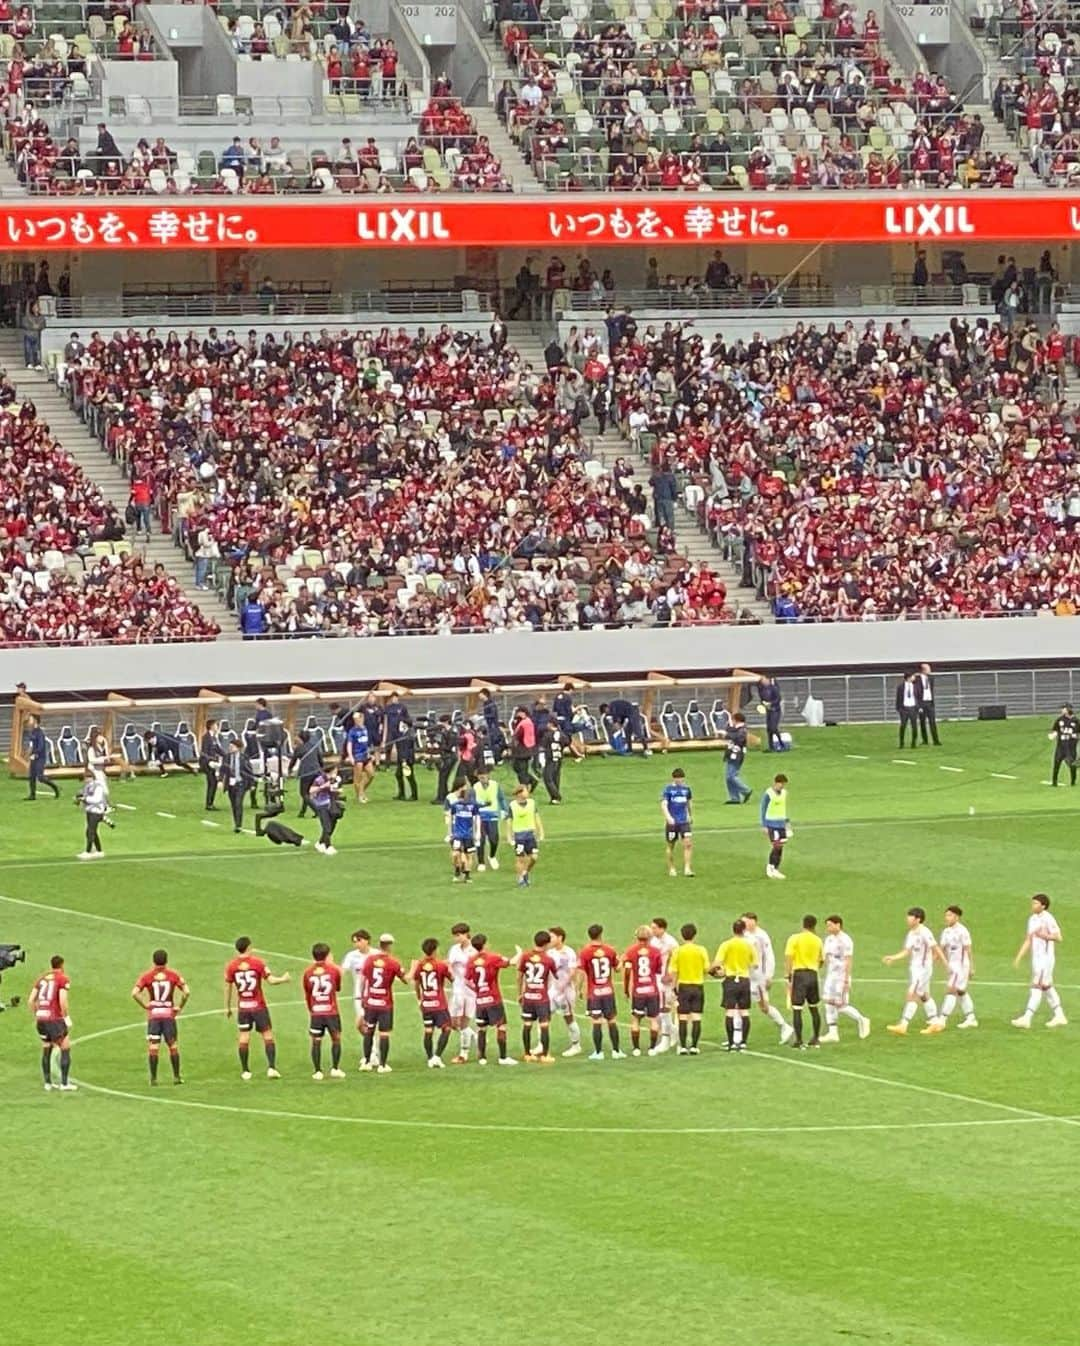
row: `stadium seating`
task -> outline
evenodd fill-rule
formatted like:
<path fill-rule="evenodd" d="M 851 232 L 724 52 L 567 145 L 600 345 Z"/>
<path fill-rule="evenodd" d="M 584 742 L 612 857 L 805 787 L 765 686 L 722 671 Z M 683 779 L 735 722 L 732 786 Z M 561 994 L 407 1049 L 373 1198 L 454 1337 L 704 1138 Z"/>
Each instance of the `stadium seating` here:
<path fill-rule="evenodd" d="M 1012 186 L 1017 167 L 1008 159 L 981 151 L 984 129 L 978 117 L 967 116 L 942 78 L 919 73 L 912 80 L 892 66 L 872 10 L 857 22 L 850 7 L 832 0 L 747 6 L 744 13 L 711 14 L 694 0 L 610 0 L 606 6 L 571 3 L 569 10 L 556 0 L 542 25 L 502 24 L 502 48 L 524 79 L 519 94 L 505 88 L 498 109 L 540 178 L 552 188 L 575 190 L 604 187 L 616 190 L 791 187 Z"/>
<path fill-rule="evenodd" d="M 124 336 L 91 342 L 80 364 L 65 371 L 74 403 L 127 470 L 152 473 L 160 513 L 194 556 L 209 559 L 247 634 L 307 635 L 731 621 L 723 583 L 706 568 L 679 560 L 666 529 L 652 538 L 645 489 L 625 460 L 605 471 L 576 424 L 582 413 L 579 377 L 556 382 L 509 351 L 445 327 L 427 334 L 343 332 L 243 347 L 213 338 L 149 342 L 145 331 L 128 339 L 144 348 L 146 372 L 138 371 Z"/>

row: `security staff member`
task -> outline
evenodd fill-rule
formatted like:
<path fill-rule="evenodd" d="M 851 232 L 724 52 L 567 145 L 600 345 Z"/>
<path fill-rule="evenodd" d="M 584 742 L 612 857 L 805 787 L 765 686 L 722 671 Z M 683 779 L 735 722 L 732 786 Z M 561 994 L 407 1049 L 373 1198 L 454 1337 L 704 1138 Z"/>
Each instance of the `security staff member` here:
<path fill-rule="evenodd" d="M 572 684 L 567 683 L 555 697 L 552 706 L 552 713 L 568 742 L 572 737 L 573 731 L 573 689 Z"/>
<path fill-rule="evenodd" d="M 41 727 L 39 716 L 30 716 L 28 720 L 27 741 L 29 761 L 28 787 L 29 791 L 27 799 L 36 800 L 36 790 L 39 783 L 52 791 L 55 798 L 59 798 L 60 793 L 56 784 L 44 776 L 48 759 L 48 746 L 46 737 Z"/>
<path fill-rule="evenodd" d="M 934 746 L 940 746 L 936 718 L 935 681 L 930 664 L 925 662 L 920 665 L 919 673 L 914 677 L 918 699 L 918 720 L 923 746 L 928 745 L 928 729 Z"/>
<path fill-rule="evenodd" d="M 490 692 L 486 689 L 482 689 L 480 693 L 481 710 L 483 717 L 486 734 L 492 750 L 496 755 L 496 761 L 501 760 L 506 750 L 506 739 L 500 723 L 498 703 Z"/>
<path fill-rule="evenodd" d="M 750 975 L 758 960 L 756 947 L 746 936 L 746 922 L 740 917 L 732 923 L 732 936 L 719 946 L 710 971 L 711 975 L 722 977 L 727 1043 L 726 1051 L 742 1051 L 745 1047 L 751 1020 L 751 994 Z"/>
<path fill-rule="evenodd" d="M 310 804 L 309 796 L 312 783 L 323 769 L 323 735 L 318 728 L 303 730 L 289 761 L 289 770 L 297 769 L 299 791 L 301 806 L 297 816 L 303 819 Z"/>
<path fill-rule="evenodd" d="M 198 763 L 199 769 L 205 777 L 206 784 L 204 808 L 207 812 L 216 810 L 215 801 L 222 761 L 222 751 L 217 735 L 218 722 L 214 719 L 209 719 L 200 738 Z"/>
<path fill-rule="evenodd" d="M 776 679 L 771 675 L 765 675 L 758 681 L 758 702 L 765 707 L 766 731 L 766 751 L 783 751 L 783 745 L 780 732 L 782 712 L 782 695 Z"/>
<path fill-rule="evenodd" d="M 562 802 L 561 789 L 561 775 L 564 746 L 563 734 L 558 724 L 553 718 L 549 718 L 539 740 L 536 761 L 551 803 L 555 805 Z"/>
<path fill-rule="evenodd" d="M 725 781 L 728 794 L 727 804 L 738 805 L 747 803 L 754 791 L 741 780 L 740 771 L 746 756 L 748 736 L 745 714 L 736 711 L 724 736 L 725 770 Z"/>
<path fill-rule="evenodd" d="M 1062 764 L 1067 765 L 1070 775 L 1070 784 L 1075 787 L 1077 775 L 1077 741 L 1080 736 L 1080 722 L 1073 713 L 1072 704 L 1065 703 L 1048 736 L 1055 744 L 1052 778 L 1052 786 L 1057 787 L 1059 774 Z"/>
<path fill-rule="evenodd" d="M 243 828 L 244 802 L 246 793 L 256 787 L 256 778 L 249 759 L 242 753 L 239 740 L 235 739 L 228 744 L 225 757 L 219 772 L 220 783 L 229 797 L 232 813 L 235 833 L 240 833 Z"/>
<path fill-rule="evenodd" d="M 905 748 L 905 730 L 910 727 L 911 735 L 911 748 L 917 747 L 917 727 L 919 704 L 919 692 L 916 686 L 914 675 L 910 672 L 905 674 L 902 681 L 897 685 L 895 697 L 896 710 L 899 718 L 899 748 Z"/>
<path fill-rule="evenodd" d="M 788 984 L 794 1031 L 794 1037 L 791 1044 L 794 1049 L 804 1050 L 802 1011 L 804 1007 L 809 1009 L 812 1026 L 812 1036 L 808 1045 L 813 1048 L 820 1046 L 820 1007 L 819 970 L 823 960 L 823 942 L 816 933 L 817 917 L 807 914 L 802 921 L 802 930 L 789 938 L 785 947 L 785 971 Z"/>
<path fill-rule="evenodd" d="M 432 742 L 438 774 L 435 796 L 430 802 L 444 808 L 446 799 L 450 792 L 450 783 L 457 765 L 457 735 L 451 723 L 450 714 L 439 715 L 432 738 Z"/>
<path fill-rule="evenodd" d="M 411 801 L 415 803 L 418 799 L 418 789 L 415 771 L 416 743 L 416 731 L 411 721 L 407 717 L 395 718 L 395 736 L 386 746 L 394 751 L 396 763 L 397 800 L 406 800 L 405 787 L 408 782 Z M 392 706 L 387 707 L 387 723 L 390 724 L 390 713 Z"/>

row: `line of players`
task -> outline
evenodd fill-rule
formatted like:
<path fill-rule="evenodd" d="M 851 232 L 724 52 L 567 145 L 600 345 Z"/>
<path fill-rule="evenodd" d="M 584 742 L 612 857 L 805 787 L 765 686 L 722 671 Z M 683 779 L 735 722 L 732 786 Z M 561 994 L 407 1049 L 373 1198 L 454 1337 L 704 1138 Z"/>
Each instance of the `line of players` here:
<path fill-rule="evenodd" d="M 423 1046 L 429 1068 L 441 1069 L 452 1031 L 458 1033 L 458 1050 L 451 1064 L 466 1064 L 475 1048 L 477 1064 L 487 1065 L 489 1035 L 494 1033 L 498 1064 L 512 1066 L 500 973 L 512 967 L 516 973 L 524 1060 L 551 1064 L 551 1021 L 563 1017 L 569 1038 L 566 1058 L 583 1052 L 576 1005 L 582 989 L 592 1032 L 591 1060 L 603 1061 L 605 1028 L 613 1059 L 624 1059 L 615 995 L 618 972 L 630 1004 L 630 1055 L 642 1056 L 642 1024 L 648 1025 L 650 1057 L 675 1046 L 680 1055 L 699 1055 L 706 975 L 721 978 L 728 1051 L 746 1049 L 753 1004 L 780 1029 L 780 1042 L 801 1049 L 839 1041 L 839 1017 L 852 1018 L 862 1040 L 871 1034 L 870 1020 L 849 1002 L 855 945 L 838 915 L 828 916 L 826 939 L 816 936 L 817 919 L 809 914 L 786 943 L 784 960 L 791 1024 L 768 997 L 777 965 L 771 940 L 753 912 L 745 912 L 712 959 L 698 942 L 694 924 L 683 925 L 679 942 L 662 917 L 640 927 L 623 955 L 603 939 L 603 926 L 590 925 L 587 945 L 575 953 L 559 925 L 535 932 L 532 948 L 507 957 L 489 948 L 487 938 L 462 921 L 451 927 L 452 944 L 443 960 L 437 939 L 427 938 L 407 970 L 394 954 L 394 937 L 384 933 L 375 948 L 367 931 L 357 930 L 340 966 L 333 962 L 329 945 L 317 943 L 301 979 L 308 1011 L 313 1078 L 323 1080 L 323 1041 L 330 1039 L 330 1078 L 343 1079 L 340 998 L 344 973 L 353 975 L 353 1012 L 364 1043 L 360 1071 L 388 1074 L 396 983 L 401 982 L 415 992 L 423 1026 Z M 882 959 L 887 966 L 907 958 L 910 978 L 901 1019 L 887 1030 L 904 1036 L 921 1005 L 926 1016 L 925 1035 L 941 1033 L 959 1004 L 962 1029 L 978 1027 L 969 987 L 974 971 L 972 941 L 959 906 L 950 905 L 940 941 L 928 930 L 924 908 L 909 908 L 904 948 Z M 275 1038 L 263 987 L 288 983 L 290 974 L 275 975 L 244 936 L 224 972 L 226 1018 L 236 1012 L 241 1079 L 250 1080 L 250 1037 L 255 1032 L 263 1039 L 269 1078 L 278 1079 Z M 130 994 L 146 1012 L 150 1083 L 156 1084 L 162 1043 L 169 1054 L 174 1082 L 182 1084 L 177 1023 L 191 991 L 160 949 Z M 1046 1027 L 1057 1028 L 1067 1023 L 1054 982 L 1056 951 L 1062 935 L 1046 894 L 1031 898 L 1031 915 L 1013 966 L 1031 956 L 1031 986 L 1025 1010 L 1011 1024 L 1028 1030 L 1044 997 L 1051 1012 Z M 72 1091 L 69 986 L 62 956 L 56 955 L 27 1000 L 40 1038 L 45 1089 L 52 1090 L 52 1055 L 59 1050 L 60 1091 Z M 946 993 L 940 1011 L 930 989 L 935 961 L 947 969 Z M 803 1011 L 810 1015 L 811 1038 L 803 1042 Z M 826 1032 L 820 1034 L 822 999 Z M 824 967 L 823 995 L 817 973 Z"/>

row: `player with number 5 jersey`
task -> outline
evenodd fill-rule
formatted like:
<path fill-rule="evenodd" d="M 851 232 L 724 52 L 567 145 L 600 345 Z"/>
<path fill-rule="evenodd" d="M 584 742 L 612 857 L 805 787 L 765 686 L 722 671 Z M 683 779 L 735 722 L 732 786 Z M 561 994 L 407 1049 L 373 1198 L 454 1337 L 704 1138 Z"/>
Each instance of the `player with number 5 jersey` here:
<path fill-rule="evenodd" d="M 333 963 L 329 944 L 317 943 L 312 948 L 313 963 L 303 972 L 302 984 L 309 1015 L 310 1048 L 314 1079 L 320 1081 L 324 1078 L 322 1067 L 322 1039 L 329 1035 L 331 1044 L 331 1079 L 345 1079 L 345 1072 L 340 1068 L 342 1027 L 338 999 L 342 984 L 342 970 Z"/>
<path fill-rule="evenodd" d="M 390 1073 L 392 1069 L 389 1064 L 390 1042 L 394 1019 L 393 993 L 395 981 L 405 982 L 404 969 L 393 953 L 394 937 L 386 932 L 379 939 L 379 951 L 370 956 L 364 966 L 364 1051 L 361 1072 L 374 1070 L 382 1074 Z M 375 1035 L 378 1034 L 378 1057 L 374 1056 Z"/>
<path fill-rule="evenodd" d="M 271 1020 L 262 985 L 277 985 L 290 981 L 290 974 L 274 975 L 263 959 L 255 954 L 251 939 L 245 936 L 237 939 L 234 946 L 238 955 L 225 967 L 225 1018 L 232 1018 L 235 995 L 238 1032 L 238 1051 L 241 1067 L 241 1078 L 246 1081 L 251 1080 L 250 1061 L 250 1037 L 253 1030 L 262 1036 L 266 1057 L 268 1078 L 277 1079 L 280 1075 L 276 1068 L 276 1049 Z"/>
<path fill-rule="evenodd" d="M 176 1019 L 189 998 L 190 991 L 183 977 L 168 965 L 168 956 L 166 950 L 158 949 L 152 956 L 152 967 L 138 978 L 132 990 L 132 998 L 147 1012 L 147 1043 L 149 1074 L 151 1086 L 157 1085 L 160 1046 L 163 1040 L 169 1052 L 174 1084 L 179 1085 L 182 1081 Z"/>

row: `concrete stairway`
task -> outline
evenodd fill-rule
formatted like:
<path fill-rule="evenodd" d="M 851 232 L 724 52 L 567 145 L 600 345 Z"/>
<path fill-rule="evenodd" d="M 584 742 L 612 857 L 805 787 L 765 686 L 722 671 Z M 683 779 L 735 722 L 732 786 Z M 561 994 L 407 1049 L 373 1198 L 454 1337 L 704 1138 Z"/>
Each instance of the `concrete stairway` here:
<path fill-rule="evenodd" d="M 21 396 L 32 399 L 42 420 L 48 423 L 53 434 L 105 496 L 123 516 L 129 494 L 127 479 L 72 409 L 63 393 L 45 372 L 26 369 L 23 365 L 22 336 L 10 329 L 0 329 L 0 365 L 9 372 Z M 193 567 L 168 535 L 155 530 L 147 543 L 134 538 L 135 550 L 148 565 L 162 564 L 191 602 L 220 627 L 222 639 L 240 639 L 235 615 L 220 600 L 215 591 L 195 588 Z"/>
<path fill-rule="evenodd" d="M 723 579 L 727 587 L 729 604 L 734 608 L 748 609 L 761 622 L 772 622 L 772 615 L 768 603 L 758 598 L 752 589 L 742 586 L 740 572 L 726 559 L 680 500 L 676 506 L 676 535 L 678 552 L 694 563 L 705 564 Z M 584 425 L 594 458 L 609 467 L 620 457 L 628 458 L 635 466 L 635 475 L 647 485 L 651 469 L 646 455 L 638 452 L 616 427 L 609 426 L 601 436 L 592 417 Z M 524 359 L 538 369 L 544 368 L 543 350 L 547 337 L 544 332 L 523 323 L 510 322 L 510 342 L 520 351 Z"/>
<path fill-rule="evenodd" d="M 501 162 L 504 173 L 512 180 L 514 193 L 533 194 L 542 193 L 544 189 L 517 146 L 511 139 L 493 107 L 473 107 L 468 110 L 475 121 L 478 134 L 487 136 L 493 153 Z"/>

